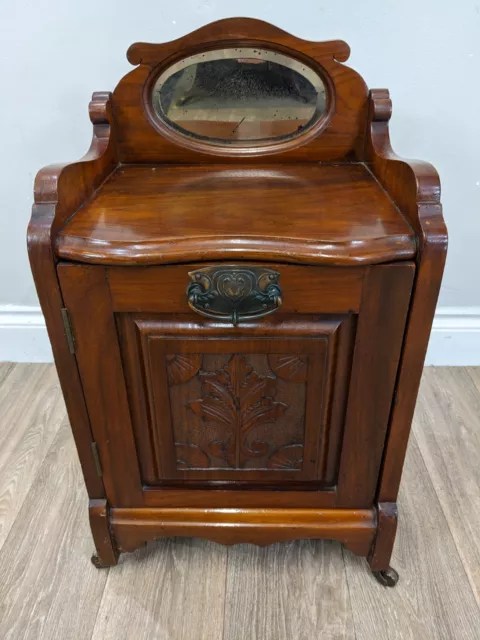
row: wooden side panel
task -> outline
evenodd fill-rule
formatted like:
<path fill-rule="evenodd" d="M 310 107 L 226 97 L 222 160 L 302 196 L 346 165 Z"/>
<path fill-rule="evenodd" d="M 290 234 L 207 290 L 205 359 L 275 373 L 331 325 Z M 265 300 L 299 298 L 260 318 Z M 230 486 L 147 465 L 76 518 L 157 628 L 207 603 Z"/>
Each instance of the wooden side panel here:
<path fill-rule="evenodd" d="M 404 264 L 370 269 L 366 276 L 359 318 L 353 362 L 338 486 L 338 506 L 343 507 L 360 507 L 371 505 L 376 491 L 386 433 L 388 425 L 410 298 L 415 270 L 414 264 Z"/>
<path fill-rule="evenodd" d="M 414 410 L 446 258 L 448 236 L 442 212 L 440 179 L 434 167 L 426 162 L 401 158 L 394 153 L 389 140 L 389 123 L 392 113 L 392 103 L 387 89 L 372 89 L 370 93 L 369 117 L 365 150 L 366 159 L 370 164 L 372 171 L 416 231 L 417 239 L 417 263 L 415 284 L 411 300 L 407 328 L 400 363 L 397 383 L 377 498 L 379 502 L 394 503 L 397 498 Z"/>
<path fill-rule="evenodd" d="M 100 267 L 84 267 L 73 265 L 61 265 L 57 268 L 65 302 L 69 310 L 76 340 L 76 355 L 95 440 L 98 444 L 107 496 L 109 503 L 116 506 L 132 506 L 140 501 L 141 487 L 124 378 L 114 318 L 105 270 Z"/>
<path fill-rule="evenodd" d="M 63 394 L 89 497 L 97 499 L 105 497 L 105 489 L 103 483 L 96 470 L 91 448 L 92 436 L 89 418 L 75 356 L 70 353 L 61 314 L 64 303 L 57 275 L 51 241 L 51 228 L 54 218 L 55 206 L 50 204 L 35 204 L 28 232 L 28 248 L 31 267 L 42 311 L 45 318 L 48 333 Z"/>
<path fill-rule="evenodd" d="M 395 402 L 391 417 L 378 494 L 378 502 L 395 502 L 397 498 L 406 451 L 418 392 L 432 326 L 446 258 L 446 248 L 447 242 L 446 231 L 441 212 L 441 205 L 419 205 L 420 220 L 430 231 L 422 236 L 422 255 L 417 268 L 417 274 L 409 314 L 409 318 L 399 370 L 398 384 L 395 393 Z"/>
<path fill-rule="evenodd" d="M 56 272 L 57 259 L 53 248 L 58 230 L 73 213 L 88 199 L 115 168 L 117 163 L 115 142 L 112 127 L 111 94 L 104 92 L 93 93 L 89 108 L 90 119 L 93 125 L 93 139 L 89 150 L 85 156 L 77 162 L 65 165 L 51 165 L 40 170 L 35 179 L 35 200 L 27 235 L 27 241 L 30 263 L 40 303 L 45 320 L 59 378 L 89 497 L 95 499 L 103 498 L 105 494 L 103 483 L 96 470 L 91 447 L 92 433 L 75 356 L 70 353 L 66 339 L 61 313 L 64 304 Z"/>

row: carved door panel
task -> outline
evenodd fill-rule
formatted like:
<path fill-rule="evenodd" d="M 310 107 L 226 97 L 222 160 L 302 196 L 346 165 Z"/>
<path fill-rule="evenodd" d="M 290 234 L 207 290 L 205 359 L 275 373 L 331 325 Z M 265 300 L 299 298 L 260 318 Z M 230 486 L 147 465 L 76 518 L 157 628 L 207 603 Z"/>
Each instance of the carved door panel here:
<path fill-rule="evenodd" d="M 185 289 L 191 267 L 184 265 L 154 268 L 108 268 L 59 264 L 58 273 L 75 340 L 75 353 L 109 503 L 118 506 L 166 506 L 208 504 L 210 499 L 220 506 L 265 504 L 253 494 L 263 493 L 269 504 L 339 506 L 346 508 L 369 507 L 374 499 L 393 394 L 415 265 L 407 263 L 363 269 L 333 269 L 280 265 L 283 299 L 282 307 L 269 316 L 240 321 L 238 325 L 200 316 L 189 308 Z"/>
<path fill-rule="evenodd" d="M 201 327 L 153 316 L 147 317 L 127 314 L 119 322 L 128 388 L 136 390 L 129 399 L 132 406 L 144 379 L 145 399 L 140 406 L 137 400 L 133 419 L 144 478 L 150 485 L 178 480 L 274 482 L 288 480 L 328 482 L 334 463 L 341 421 L 329 415 L 337 399 L 332 377 L 339 359 L 346 355 L 347 349 L 338 350 L 342 327 L 342 318 L 323 320 L 306 318 L 300 329 L 291 322 L 264 322 L 263 328 L 271 334 L 267 337 L 257 337 L 244 328 L 225 329 L 219 330 L 214 323 L 203 322 Z M 340 383 L 335 390 L 340 397 Z"/>

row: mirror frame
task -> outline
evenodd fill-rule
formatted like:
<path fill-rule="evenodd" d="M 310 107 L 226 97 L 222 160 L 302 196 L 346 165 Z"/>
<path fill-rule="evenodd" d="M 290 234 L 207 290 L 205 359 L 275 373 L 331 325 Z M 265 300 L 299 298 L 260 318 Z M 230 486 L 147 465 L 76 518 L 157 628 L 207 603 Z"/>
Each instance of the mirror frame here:
<path fill-rule="evenodd" d="M 224 40 L 178 51 L 175 55 L 169 57 L 153 68 L 144 85 L 142 98 L 144 111 L 148 121 L 160 134 L 175 144 L 188 149 L 211 155 L 235 156 L 240 157 L 273 154 L 303 146 L 313 139 L 319 136 L 327 126 L 335 110 L 335 94 L 334 83 L 324 67 L 315 60 L 297 51 L 272 42 L 242 39 L 241 41 L 233 40 Z M 248 47 L 278 52 L 307 66 L 318 75 L 325 87 L 325 108 L 318 120 L 298 135 L 284 139 L 260 140 L 245 141 L 245 144 L 222 143 L 218 138 L 211 141 L 202 140 L 182 133 L 169 125 L 156 111 L 153 105 L 153 89 L 159 77 L 169 68 L 178 62 L 186 58 L 209 51 L 215 51 L 223 49 L 250 48 Z"/>

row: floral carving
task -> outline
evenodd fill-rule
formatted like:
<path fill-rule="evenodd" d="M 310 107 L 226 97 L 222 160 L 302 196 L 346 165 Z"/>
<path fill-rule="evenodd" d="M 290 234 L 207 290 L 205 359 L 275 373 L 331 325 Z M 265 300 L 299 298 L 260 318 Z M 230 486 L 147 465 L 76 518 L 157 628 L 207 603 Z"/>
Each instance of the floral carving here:
<path fill-rule="evenodd" d="M 297 355 L 287 354 L 268 354 L 268 361 L 273 372 L 280 378 L 290 382 L 297 382 L 295 383 L 305 382 L 307 378 L 307 368 L 308 358 L 305 356 L 302 357 Z"/>
<path fill-rule="evenodd" d="M 303 445 L 298 444 L 284 446 L 276 450 L 269 458 L 267 465 L 269 469 L 286 470 L 298 470 L 302 468 L 303 460 Z"/>
<path fill-rule="evenodd" d="M 262 457 L 268 454 L 269 444 L 258 440 L 250 441 L 248 432 L 262 424 L 275 422 L 287 409 L 289 405 L 274 400 L 277 385 L 275 377 L 262 376 L 251 367 L 241 355 L 235 354 L 224 367 L 214 372 L 201 372 L 202 384 L 202 397 L 187 403 L 188 408 L 208 424 L 220 425 L 227 435 L 224 441 L 215 441 L 209 444 L 209 451 L 214 455 L 226 460 L 231 467 L 242 468 L 248 458 Z"/>
<path fill-rule="evenodd" d="M 199 447 L 197 445 L 184 443 L 175 443 L 177 462 L 177 469 L 184 470 L 195 468 L 202 468 L 209 467 L 210 464 L 208 455 Z"/>
<path fill-rule="evenodd" d="M 168 379 L 170 385 L 174 385 L 186 382 L 197 374 L 200 368 L 202 360 L 202 356 L 199 354 L 191 354 L 187 355 L 177 354 L 167 354 L 166 358 Z"/>

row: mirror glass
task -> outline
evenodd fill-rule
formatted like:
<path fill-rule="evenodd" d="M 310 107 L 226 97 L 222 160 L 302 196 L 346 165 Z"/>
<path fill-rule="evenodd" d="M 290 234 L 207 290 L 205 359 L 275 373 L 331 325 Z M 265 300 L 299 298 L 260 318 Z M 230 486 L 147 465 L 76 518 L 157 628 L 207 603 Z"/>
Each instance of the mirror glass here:
<path fill-rule="evenodd" d="M 325 111 L 325 87 L 321 77 L 306 64 L 283 54 L 272 50 L 242 47 L 216 50 L 197 54 L 181 60 L 166 69 L 158 78 L 153 87 L 152 103 L 156 115 L 171 128 L 184 135 L 214 144 L 245 146 L 249 143 L 275 142 L 297 136 L 315 124 Z"/>

